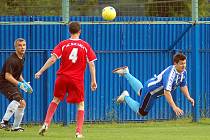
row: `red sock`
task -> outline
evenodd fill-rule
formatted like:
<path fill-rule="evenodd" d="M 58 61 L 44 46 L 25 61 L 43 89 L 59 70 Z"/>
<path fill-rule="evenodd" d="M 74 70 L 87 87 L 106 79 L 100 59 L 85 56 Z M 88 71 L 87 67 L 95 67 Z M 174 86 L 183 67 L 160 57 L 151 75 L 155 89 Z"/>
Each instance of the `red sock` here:
<path fill-rule="evenodd" d="M 77 121 L 76 126 L 77 124 L 76 128 L 76 132 L 82 133 L 80 132 L 82 132 L 82 128 L 84 121 L 84 110 L 78 110 L 77 113 Z"/>
<path fill-rule="evenodd" d="M 51 122 L 53 116 L 56 110 L 58 105 L 54 102 L 51 102 L 48 108 L 47 113 L 45 119 L 45 123 L 49 126 Z"/>

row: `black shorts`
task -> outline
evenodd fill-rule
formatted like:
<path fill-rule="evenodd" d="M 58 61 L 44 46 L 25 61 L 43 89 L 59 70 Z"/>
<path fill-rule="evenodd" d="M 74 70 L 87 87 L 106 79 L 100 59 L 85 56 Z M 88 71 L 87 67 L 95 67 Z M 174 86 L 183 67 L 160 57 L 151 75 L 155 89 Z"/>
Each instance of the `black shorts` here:
<path fill-rule="evenodd" d="M 11 101 L 15 100 L 19 102 L 21 100 L 23 100 L 23 96 L 22 95 L 16 86 L 10 85 L 5 85 L 5 86 L 0 88 L 0 92 L 10 101 Z"/>

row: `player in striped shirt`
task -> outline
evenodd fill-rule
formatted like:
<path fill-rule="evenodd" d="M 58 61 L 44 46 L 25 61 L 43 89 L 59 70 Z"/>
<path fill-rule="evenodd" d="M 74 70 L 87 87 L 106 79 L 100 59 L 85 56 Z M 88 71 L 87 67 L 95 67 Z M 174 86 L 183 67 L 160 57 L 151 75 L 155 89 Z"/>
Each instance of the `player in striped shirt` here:
<path fill-rule="evenodd" d="M 126 66 L 114 69 L 113 72 L 114 73 L 118 74 L 126 78 L 134 91 L 140 96 L 144 99 L 142 103 L 140 103 L 132 99 L 129 95 L 128 91 L 123 91 L 121 95 L 118 97 L 117 102 L 120 103 L 124 101 L 127 103 L 132 110 L 140 115 L 144 116 L 148 114 L 149 111 L 152 107 L 155 101 L 160 97 L 164 95 L 166 99 L 170 105 L 177 116 L 179 116 L 183 115 L 183 110 L 178 107 L 173 100 L 172 95 L 171 95 L 176 89 L 179 85 L 182 92 L 191 104 L 194 106 L 194 100 L 190 95 L 188 90 L 187 81 L 187 72 L 185 68 L 186 68 L 186 57 L 185 55 L 181 53 L 176 53 L 173 58 L 173 62 L 174 64 L 168 67 L 164 70 L 157 76 L 155 76 L 147 81 L 146 82 L 143 87 L 141 82 L 129 73 L 128 67 Z"/>

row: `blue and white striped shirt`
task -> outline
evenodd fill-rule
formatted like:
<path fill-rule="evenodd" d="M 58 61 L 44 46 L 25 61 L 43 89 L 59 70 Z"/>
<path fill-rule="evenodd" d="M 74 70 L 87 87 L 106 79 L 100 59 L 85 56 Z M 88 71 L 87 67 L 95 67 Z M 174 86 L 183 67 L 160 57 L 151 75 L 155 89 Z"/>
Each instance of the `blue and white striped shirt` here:
<path fill-rule="evenodd" d="M 154 96 L 158 97 L 164 94 L 164 90 L 170 91 L 172 93 L 178 86 L 183 87 L 187 85 L 187 73 L 185 69 L 182 73 L 177 72 L 177 71 L 174 65 L 171 65 L 161 72 L 159 75 L 152 78 L 147 81 L 144 86 L 143 91 L 144 92 L 150 92 L 151 95 L 156 95 Z"/>

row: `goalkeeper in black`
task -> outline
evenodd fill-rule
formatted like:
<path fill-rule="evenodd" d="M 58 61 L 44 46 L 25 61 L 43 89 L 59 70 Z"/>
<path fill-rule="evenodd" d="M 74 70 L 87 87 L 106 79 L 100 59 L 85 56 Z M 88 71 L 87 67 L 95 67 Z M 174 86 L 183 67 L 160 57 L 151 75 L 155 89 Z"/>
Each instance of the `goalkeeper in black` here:
<path fill-rule="evenodd" d="M 28 93 L 32 93 L 32 89 L 29 83 L 25 82 L 24 77 L 23 79 L 22 73 L 24 65 L 24 63 L 25 57 L 24 59 L 26 48 L 26 43 L 25 39 L 21 38 L 17 38 L 14 42 L 15 52 L 10 55 L 7 59 L 3 66 L 2 70 L 0 74 L 0 91 L 10 102 L 4 115 L 1 122 L 0 128 L 9 131 L 9 130 L 14 131 L 24 131 L 24 128 L 20 127 L 20 124 L 24 115 L 24 110 L 26 106 L 26 102 L 23 98 L 22 93 L 21 95 L 20 89 Z M 14 122 L 11 128 L 10 129 L 9 120 L 14 113 Z"/>

